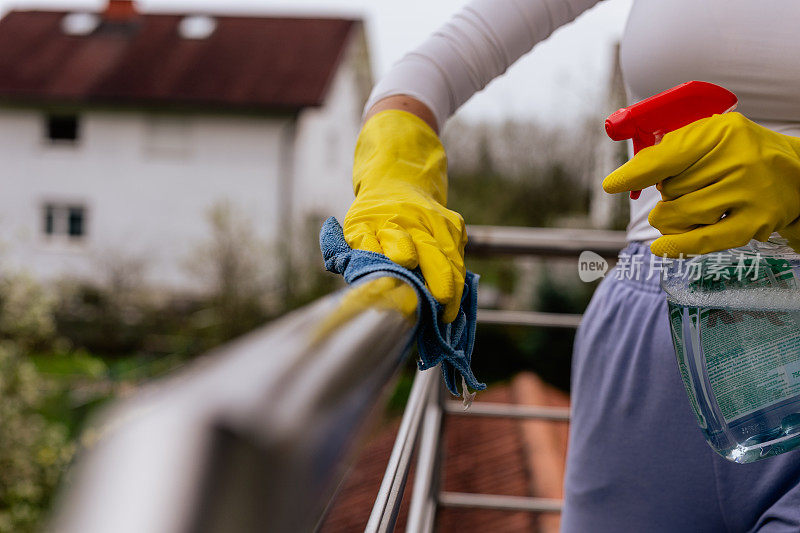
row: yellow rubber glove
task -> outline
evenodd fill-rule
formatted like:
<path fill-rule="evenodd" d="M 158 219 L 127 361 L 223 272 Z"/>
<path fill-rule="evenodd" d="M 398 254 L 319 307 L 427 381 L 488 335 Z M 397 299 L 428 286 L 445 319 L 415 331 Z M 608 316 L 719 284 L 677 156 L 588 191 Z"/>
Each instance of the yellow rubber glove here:
<path fill-rule="evenodd" d="M 419 266 L 432 295 L 445 306 L 443 320 L 451 323 L 458 315 L 465 277 L 464 252 L 466 233 L 463 218 L 456 212 L 446 209 L 447 195 L 447 165 L 445 151 L 435 132 L 420 118 L 404 111 L 390 110 L 375 114 L 364 126 L 357 142 L 354 166 L 354 189 L 356 197 L 345 218 L 343 227 L 345 238 L 352 248 L 381 253 L 402 266 L 411 269 Z"/>
<path fill-rule="evenodd" d="M 651 245 L 651 251 L 658 256 L 678 257 L 682 255 L 710 253 L 744 245 L 752 239 L 766 241 L 776 230 L 800 253 L 800 139 L 777 133 L 754 123 L 738 113 L 728 113 L 703 119 L 665 135 L 661 143 L 641 150 L 636 156 L 606 177 L 602 185 L 608 194 L 642 189 L 655 184 L 663 197 L 649 215 L 649 222 L 664 235 Z"/>

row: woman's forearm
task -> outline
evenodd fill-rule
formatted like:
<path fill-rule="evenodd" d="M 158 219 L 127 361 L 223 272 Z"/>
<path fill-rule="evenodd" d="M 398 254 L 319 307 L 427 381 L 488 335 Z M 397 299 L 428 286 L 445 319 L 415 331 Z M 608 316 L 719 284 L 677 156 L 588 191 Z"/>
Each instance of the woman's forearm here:
<path fill-rule="evenodd" d="M 400 110 L 408 112 L 420 118 L 434 130 L 437 134 L 439 133 L 436 118 L 430 108 L 418 100 L 406 95 L 394 95 L 378 101 L 368 110 L 365 116 L 365 122 L 379 112 L 389 110 Z"/>
<path fill-rule="evenodd" d="M 383 76 L 374 89 L 366 106 L 370 111 L 384 101 L 396 96 L 405 95 L 426 107 L 434 117 L 434 129 L 441 129 L 448 118 L 475 93 L 482 89 L 537 43 L 548 37 L 554 30 L 572 20 L 600 0 L 472 0 L 449 21 L 422 44 L 399 61 Z"/>

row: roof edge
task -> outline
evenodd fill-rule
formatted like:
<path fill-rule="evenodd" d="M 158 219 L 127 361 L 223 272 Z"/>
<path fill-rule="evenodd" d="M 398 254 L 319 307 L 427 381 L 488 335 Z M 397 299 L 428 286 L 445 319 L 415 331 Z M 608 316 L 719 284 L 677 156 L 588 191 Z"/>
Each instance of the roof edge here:
<path fill-rule="evenodd" d="M 364 31 L 364 24 L 360 21 L 349 21 L 352 23 L 348 31 L 344 44 L 340 49 L 338 54 L 332 65 L 330 73 L 324 83 L 320 105 L 324 105 L 325 101 L 329 94 L 334 80 L 340 69 L 346 56 L 349 52 L 355 41 L 355 31 Z M 341 21 L 346 19 L 337 19 Z"/>
<path fill-rule="evenodd" d="M 202 10 L 172 11 L 145 11 L 139 10 L 137 16 L 148 17 L 166 16 L 171 17 L 184 17 L 194 15 L 204 15 L 216 18 L 226 19 L 282 20 L 348 22 L 363 25 L 364 21 L 362 18 L 345 16 L 307 16 L 301 13 L 294 14 L 286 13 L 271 14 L 267 13 L 225 13 Z M 41 9 L 37 8 L 27 9 L 11 8 L 2 15 L 2 19 L 13 13 L 38 13 L 54 15 L 67 15 L 73 13 L 90 13 L 102 15 L 105 11 L 92 9 L 74 9 L 70 10 L 56 9 Z"/>
<path fill-rule="evenodd" d="M 138 113 L 191 114 L 270 117 L 294 117 L 307 108 L 319 107 L 319 105 L 289 106 L 284 107 L 272 106 L 257 106 L 249 105 L 233 106 L 229 104 L 211 103 L 186 103 L 142 101 L 130 101 L 122 102 L 117 100 L 97 101 L 90 102 L 74 100 L 19 98 L 8 98 L 0 97 L 0 109 L 11 109 L 45 111 L 70 111 L 74 112 L 97 111 L 128 113 Z"/>

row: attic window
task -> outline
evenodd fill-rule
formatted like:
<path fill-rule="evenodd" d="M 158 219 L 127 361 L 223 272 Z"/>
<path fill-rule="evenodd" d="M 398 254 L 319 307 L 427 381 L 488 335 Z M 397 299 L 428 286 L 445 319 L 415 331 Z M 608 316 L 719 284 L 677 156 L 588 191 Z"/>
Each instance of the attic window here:
<path fill-rule="evenodd" d="M 46 133 L 49 141 L 53 143 L 74 143 L 78 140 L 79 134 L 79 123 L 77 115 L 48 115 L 46 118 Z"/>
<path fill-rule="evenodd" d="M 61 24 L 61 29 L 65 34 L 73 36 L 83 36 L 91 34 L 98 26 L 100 22 L 100 18 L 96 15 L 91 13 L 85 13 L 77 12 L 75 13 L 70 13 L 63 17 Z"/>
<path fill-rule="evenodd" d="M 179 24 L 178 31 L 181 37 L 185 39 L 196 40 L 202 40 L 207 38 L 215 31 L 217 24 L 216 20 L 212 17 L 204 15 L 191 15 L 182 19 Z"/>

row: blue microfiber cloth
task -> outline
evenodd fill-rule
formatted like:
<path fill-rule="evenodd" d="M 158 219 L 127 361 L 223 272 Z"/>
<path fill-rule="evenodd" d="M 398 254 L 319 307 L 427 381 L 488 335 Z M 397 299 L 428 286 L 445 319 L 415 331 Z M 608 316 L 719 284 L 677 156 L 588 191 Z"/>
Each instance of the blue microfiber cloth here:
<path fill-rule="evenodd" d="M 418 293 L 419 308 L 416 338 L 420 359 L 418 363 L 420 370 L 430 369 L 441 363 L 443 378 L 448 389 L 454 396 L 459 396 L 455 373 L 460 374 L 464 383 L 474 390 L 483 390 L 487 387 L 476 379 L 471 369 L 471 362 L 477 318 L 477 293 L 479 276 L 470 272 L 466 273 L 465 285 L 458 316 L 454 322 L 445 325 L 439 318 L 442 305 L 435 300 L 425 285 L 424 279 L 419 269 L 409 270 L 393 262 L 384 255 L 368 251 L 351 249 L 345 240 L 342 227 L 334 217 L 329 217 L 323 225 L 320 234 L 320 246 L 327 271 L 343 275 L 348 285 L 372 273 L 383 273 L 408 282 Z"/>

